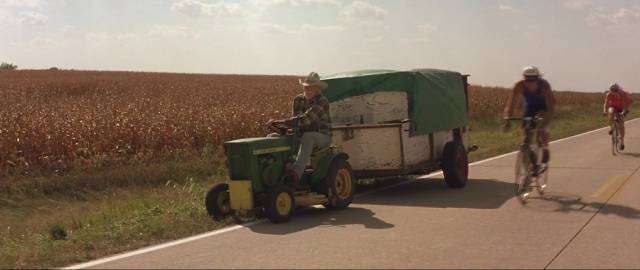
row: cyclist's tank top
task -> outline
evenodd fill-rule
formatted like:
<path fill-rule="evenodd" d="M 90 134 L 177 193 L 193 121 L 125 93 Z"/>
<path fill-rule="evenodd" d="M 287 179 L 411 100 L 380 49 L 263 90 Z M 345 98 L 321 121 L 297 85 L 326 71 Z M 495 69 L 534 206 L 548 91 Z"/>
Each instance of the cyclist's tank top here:
<path fill-rule="evenodd" d="M 615 94 L 609 94 L 608 96 L 607 105 L 613 107 L 618 110 L 623 110 L 626 106 L 629 98 L 628 97 L 622 90 L 618 90 L 622 92 L 619 92 Z"/>
<path fill-rule="evenodd" d="M 543 90 L 544 80 L 537 80 L 537 89 L 534 91 L 529 91 L 526 86 L 526 82 L 523 86 L 523 94 L 525 102 L 525 107 L 527 111 L 537 111 L 546 110 L 546 104 L 545 99 L 543 95 Z"/>

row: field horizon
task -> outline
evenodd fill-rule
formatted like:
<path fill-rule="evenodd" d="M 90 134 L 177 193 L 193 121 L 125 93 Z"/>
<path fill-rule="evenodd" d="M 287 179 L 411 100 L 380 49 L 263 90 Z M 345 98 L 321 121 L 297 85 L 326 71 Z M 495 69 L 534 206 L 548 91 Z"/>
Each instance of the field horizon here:
<path fill-rule="evenodd" d="M 262 76 L 266 77 L 271 76 L 280 77 L 303 78 L 308 74 L 302 73 L 298 75 L 292 74 L 281 74 L 275 73 L 271 74 L 267 73 L 216 73 L 194 72 L 163 71 L 145 70 L 132 70 L 110 69 L 106 69 L 102 70 L 98 69 L 85 69 L 63 68 L 54 67 L 57 69 L 53 70 L 50 68 L 32 68 L 12 70 L 1 70 L 0 72 L 41 72 L 45 71 L 56 72 L 94 72 L 117 73 L 157 74 L 193 75 L 203 75 L 226 76 Z M 553 91 L 564 92 L 589 93 L 604 93 L 606 90 L 598 91 L 592 91 L 576 89 L 553 89 Z M 501 88 L 510 89 L 513 85 L 500 85 L 478 84 L 471 83 L 473 86 L 485 88 Z M 344 71 L 339 71 L 335 73 L 327 74 L 321 74 L 321 77 L 343 72 L 352 71 L 358 71 L 356 70 L 348 70 Z M 514 84 L 520 78 L 514 77 Z M 470 74 L 471 82 L 474 74 Z M 381 70 L 385 70 L 385 68 L 378 68 Z M 463 74 L 468 74 L 464 72 L 460 72 Z"/>

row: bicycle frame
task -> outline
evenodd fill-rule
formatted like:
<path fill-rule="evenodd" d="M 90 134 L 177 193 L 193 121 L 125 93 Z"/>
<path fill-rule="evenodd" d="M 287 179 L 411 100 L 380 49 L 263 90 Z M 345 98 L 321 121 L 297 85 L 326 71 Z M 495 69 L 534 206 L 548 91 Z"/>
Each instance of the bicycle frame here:
<path fill-rule="evenodd" d="M 624 114 L 615 112 L 613 115 L 613 119 L 611 128 L 612 132 L 611 134 L 612 144 L 612 153 L 615 157 L 616 153 L 620 152 L 618 144 L 619 144 L 621 139 L 620 130 L 620 122 L 622 121 Z"/>
<path fill-rule="evenodd" d="M 540 194 L 544 194 L 545 189 L 547 185 L 547 171 L 546 167 L 543 171 L 539 171 L 540 165 L 537 152 L 542 148 L 533 149 L 532 144 L 533 136 L 536 136 L 536 141 L 539 147 L 542 145 L 541 137 L 534 134 L 537 128 L 535 126 L 536 122 L 542 120 L 542 118 L 534 117 L 524 117 L 522 118 L 504 118 L 509 121 L 516 120 L 523 121 L 523 128 L 525 138 L 517 157 L 515 171 L 515 192 L 522 203 L 525 203 L 530 192 L 526 191 L 531 187 L 531 182 L 535 181 L 536 185 L 535 186 Z M 524 166 L 524 172 L 522 175 L 521 172 L 522 166 Z"/>

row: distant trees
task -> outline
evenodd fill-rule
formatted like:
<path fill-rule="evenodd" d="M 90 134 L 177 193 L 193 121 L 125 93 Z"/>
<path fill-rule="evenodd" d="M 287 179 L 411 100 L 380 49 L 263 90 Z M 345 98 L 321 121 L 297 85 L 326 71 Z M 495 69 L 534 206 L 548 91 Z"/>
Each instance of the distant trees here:
<path fill-rule="evenodd" d="M 19 67 L 18 66 L 11 63 L 7 63 L 3 62 L 0 65 L 0 70 L 15 70 Z"/>

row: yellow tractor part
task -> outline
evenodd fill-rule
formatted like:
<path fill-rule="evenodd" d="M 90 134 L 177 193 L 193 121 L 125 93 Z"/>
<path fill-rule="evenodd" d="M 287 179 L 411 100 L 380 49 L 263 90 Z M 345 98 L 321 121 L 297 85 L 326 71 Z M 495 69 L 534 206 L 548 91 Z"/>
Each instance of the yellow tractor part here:
<path fill-rule="evenodd" d="M 316 205 L 325 204 L 329 201 L 328 200 L 326 196 L 322 194 L 312 193 L 300 193 L 295 195 L 295 202 L 296 206 L 305 206 Z"/>
<path fill-rule="evenodd" d="M 286 216 L 287 215 L 292 211 L 293 203 L 292 199 L 289 195 L 289 194 L 284 192 L 279 194 L 278 195 L 276 199 L 276 209 L 278 213 L 282 216 Z"/>
<path fill-rule="evenodd" d="M 338 171 L 335 181 L 337 195 L 340 199 L 344 199 L 348 198 L 352 191 L 353 187 L 352 185 L 353 181 L 350 173 L 348 169 L 343 168 Z"/>
<path fill-rule="evenodd" d="M 229 182 L 230 205 L 232 209 L 239 213 L 246 212 L 252 210 L 254 207 L 252 183 L 250 180 L 233 180 Z"/>

